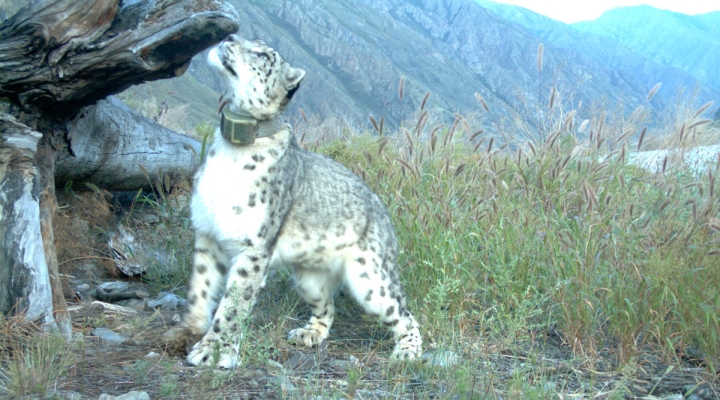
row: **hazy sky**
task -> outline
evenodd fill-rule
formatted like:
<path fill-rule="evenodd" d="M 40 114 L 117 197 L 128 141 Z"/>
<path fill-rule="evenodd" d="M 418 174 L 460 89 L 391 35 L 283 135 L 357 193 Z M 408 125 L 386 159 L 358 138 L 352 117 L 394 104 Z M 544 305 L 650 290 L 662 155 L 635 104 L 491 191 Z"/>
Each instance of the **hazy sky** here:
<path fill-rule="evenodd" d="M 716 0 L 492 0 L 501 3 L 518 5 L 554 19 L 568 23 L 596 19 L 605 11 L 618 6 L 629 6 L 645 4 L 658 8 L 692 15 L 705 13 L 720 10 L 720 1 Z"/>

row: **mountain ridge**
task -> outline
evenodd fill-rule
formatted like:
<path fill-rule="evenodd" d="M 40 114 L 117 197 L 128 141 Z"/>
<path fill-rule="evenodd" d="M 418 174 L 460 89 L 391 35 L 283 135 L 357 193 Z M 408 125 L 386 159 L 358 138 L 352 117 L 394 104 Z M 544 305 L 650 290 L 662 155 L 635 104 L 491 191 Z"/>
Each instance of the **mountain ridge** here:
<path fill-rule="evenodd" d="M 674 99 L 683 89 L 686 93 L 698 87 L 701 102 L 720 97 L 720 90 L 713 87 L 708 87 L 696 77 L 676 66 L 669 66 L 637 52 L 611 36 L 597 33 L 586 30 L 578 29 L 577 25 L 582 23 L 567 24 L 536 13 L 526 8 L 496 3 L 488 0 L 474 0 L 480 4 L 503 17 L 516 22 L 546 41 L 550 44 L 570 52 L 567 57 L 576 57 L 582 59 L 590 59 L 598 63 L 604 62 L 611 66 L 618 74 L 629 75 L 650 87 L 658 83 L 663 83 L 658 93 L 670 100 Z M 578 48 L 584 48 L 584 52 L 577 51 Z"/>
<path fill-rule="evenodd" d="M 616 71 L 604 64 L 546 45 L 544 55 L 545 70 L 539 75 L 536 69 L 537 48 L 544 40 L 515 22 L 504 19 L 469 0 L 346 1 L 336 2 L 303 0 L 291 3 L 278 1 L 254 2 L 231 0 L 246 23 L 241 27 L 242 35 L 264 39 L 311 72 L 305 80 L 311 91 L 325 98 L 350 99 L 344 111 L 349 118 L 362 123 L 368 115 L 385 116 L 396 125 L 404 112 L 415 110 L 425 91 L 432 91 L 435 108 L 446 109 L 451 113 L 477 110 L 479 105 L 472 95 L 477 91 L 498 114 L 525 117 L 527 106 L 543 104 L 554 85 L 564 94 L 575 93 L 577 103 L 605 105 L 609 108 L 623 107 L 627 111 L 641 104 L 656 81 L 643 81 L 632 75 Z M 306 95 L 297 99 L 305 111 L 324 113 L 321 101 Z M 408 94 L 402 105 L 397 99 L 397 83 L 402 75 L 406 78 Z M 662 109 L 672 96 L 660 95 L 651 106 Z"/>
<path fill-rule="evenodd" d="M 682 70 L 716 90 L 720 90 L 720 11 L 693 16 L 647 6 L 616 7 L 606 12 L 594 21 L 588 21 L 572 24 L 578 30 L 609 37 L 636 53 L 667 66 L 674 67 Z M 642 29 L 636 28 L 642 25 Z"/>

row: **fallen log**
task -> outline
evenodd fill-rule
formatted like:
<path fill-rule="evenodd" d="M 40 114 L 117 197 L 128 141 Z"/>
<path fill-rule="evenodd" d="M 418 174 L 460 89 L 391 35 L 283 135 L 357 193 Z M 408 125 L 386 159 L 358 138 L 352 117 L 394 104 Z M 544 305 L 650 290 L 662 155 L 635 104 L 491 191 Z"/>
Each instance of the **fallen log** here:
<path fill-rule="evenodd" d="M 55 178 L 56 186 L 61 189 L 69 182 L 76 184 L 87 182 L 111 191 L 136 191 L 140 188 L 150 190 L 158 181 L 164 182 L 165 177 L 190 176 L 194 168 L 199 162 L 200 144 L 197 140 L 176 133 L 141 115 L 118 99 L 112 96 L 86 108 L 72 121 L 68 124 L 67 139 L 68 145 L 59 151 Z"/>

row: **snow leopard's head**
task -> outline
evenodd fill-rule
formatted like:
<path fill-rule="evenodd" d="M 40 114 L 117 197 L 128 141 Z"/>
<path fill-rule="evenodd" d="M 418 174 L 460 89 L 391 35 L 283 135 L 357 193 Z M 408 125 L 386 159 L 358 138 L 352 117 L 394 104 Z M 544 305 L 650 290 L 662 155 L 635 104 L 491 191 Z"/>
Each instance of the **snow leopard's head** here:
<path fill-rule="evenodd" d="M 217 70 L 223 78 L 225 86 L 220 108 L 230 107 L 231 111 L 249 114 L 256 119 L 263 120 L 274 118 L 283 112 L 294 95 L 306 73 L 303 69 L 291 67 L 275 50 L 259 40 L 250 42 L 242 39 L 236 35 L 231 35 L 209 52 L 208 59 L 209 64 Z"/>

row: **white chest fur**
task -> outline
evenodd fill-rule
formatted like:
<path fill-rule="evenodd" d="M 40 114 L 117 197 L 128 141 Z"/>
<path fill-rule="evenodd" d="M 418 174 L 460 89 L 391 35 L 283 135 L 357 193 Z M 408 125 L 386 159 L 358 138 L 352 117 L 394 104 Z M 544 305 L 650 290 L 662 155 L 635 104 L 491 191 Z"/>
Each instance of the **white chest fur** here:
<path fill-rule="evenodd" d="M 253 145 L 239 146 L 228 143 L 217 133 L 205 161 L 196 174 L 195 185 L 191 206 L 193 227 L 199 232 L 215 237 L 221 240 L 227 238 L 240 238 L 250 234 L 249 229 L 255 229 L 262 224 L 268 205 L 260 201 L 262 196 L 260 182 L 277 163 L 278 159 L 284 155 L 287 138 L 290 133 L 286 129 L 269 138 L 258 138 Z"/>

